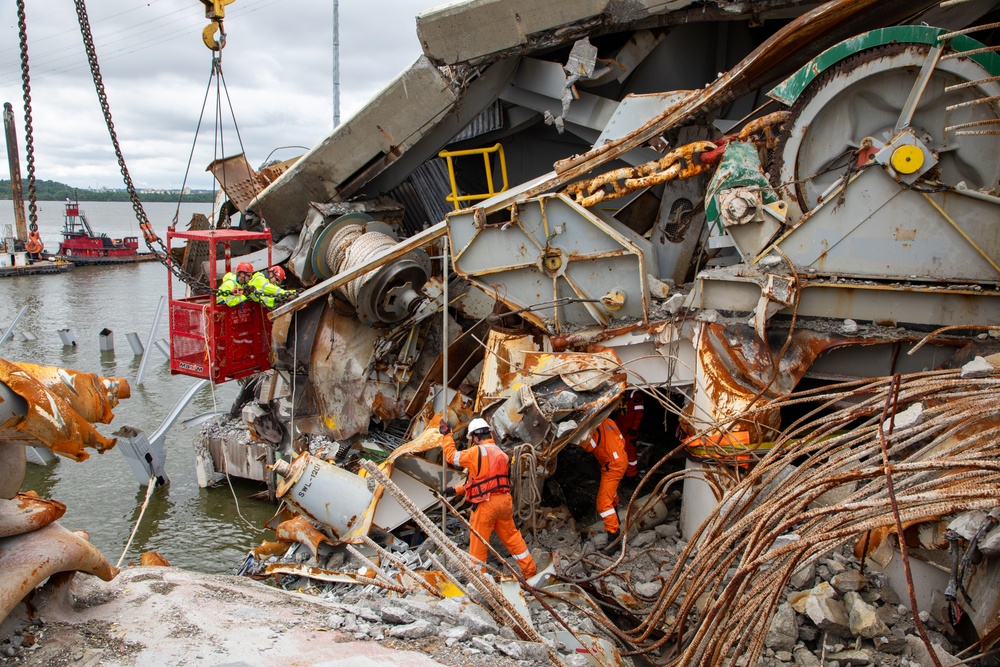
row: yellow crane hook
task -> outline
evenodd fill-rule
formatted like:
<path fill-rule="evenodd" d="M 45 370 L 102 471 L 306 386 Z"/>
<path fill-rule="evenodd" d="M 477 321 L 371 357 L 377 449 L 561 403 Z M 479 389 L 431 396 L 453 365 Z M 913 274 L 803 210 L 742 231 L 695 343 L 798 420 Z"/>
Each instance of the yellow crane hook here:
<path fill-rule="evenodd" d="M 208 48 L 214 51 L 220 51 L 225 45 L 225 34 L 223 26 L 223 20 L 225 16 L 225 6 L 236 0 L 200 0 L 205 7 L 205 17 L 213 21 L 202 30 L 202 37 L 203 41 Z M 215 37 L 215 32 L 219 32 L 219 38 Z"/>

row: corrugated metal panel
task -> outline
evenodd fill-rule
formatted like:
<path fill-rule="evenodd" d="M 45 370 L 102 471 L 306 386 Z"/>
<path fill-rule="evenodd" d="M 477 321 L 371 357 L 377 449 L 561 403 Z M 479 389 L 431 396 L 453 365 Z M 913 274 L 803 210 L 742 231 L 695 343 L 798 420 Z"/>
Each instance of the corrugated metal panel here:
<path fill-rule="evenodd" d="M 435 224 L 443 220 L 446 214 L 454 208 L 445 199 L 451 192 L 446 164 L 443 159 L 435 158 L 421 165 L 404 181 L 389 193 L 391 197 L 405 206 L 404 226 L 411 235 L 423 229 L 427 225 Z"/>
<path fill-rule="evenodd" d="M 453 143 L 469 139 L 501 129 L 503 126 L 503 116 L 501 103 L 498 99 L 482 112 L 451 141 Z"/>

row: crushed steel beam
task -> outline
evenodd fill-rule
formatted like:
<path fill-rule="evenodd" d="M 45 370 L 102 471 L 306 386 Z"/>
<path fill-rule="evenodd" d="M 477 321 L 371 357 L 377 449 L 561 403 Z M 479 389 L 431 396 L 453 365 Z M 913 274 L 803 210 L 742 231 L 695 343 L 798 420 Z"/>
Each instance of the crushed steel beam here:
<path fill-rule="evenodd" d="M 0 424 L 0 438 L 32 445 L 41 444 L 62 455 L 81 461 L 89 456 L 83 449 L 89 447 L 102 452 L 114 447 L 116 440 L 102 435 L 92 426 L 93 422 L 108 423 L 113 419 L 112 409 L 121 399 L 130 397 L 130 386 L 124 378 L 105 378 L 92 374 L 59 368 L 12 362 L 0 358 L 0 382 L 27 402 L 27 414 L 18 422 Z"/>
<path fill-rule="evenodd" d="M 97 576 L 106 582 L 112 579 L 119 573 L 88 540 L 87 534 L 81 531 L 71 532 L 56 523 L 51 523 L 41 529 L 13 537 L 0 538 L 0 614 L 0 619 L 4 618 L 38 585 L 52 575 L 63 572 L 80 571 Z"/>

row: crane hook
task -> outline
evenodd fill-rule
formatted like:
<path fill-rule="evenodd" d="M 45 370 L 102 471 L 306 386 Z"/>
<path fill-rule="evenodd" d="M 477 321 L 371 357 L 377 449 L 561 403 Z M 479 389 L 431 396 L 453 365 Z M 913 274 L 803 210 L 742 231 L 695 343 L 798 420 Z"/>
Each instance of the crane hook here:
<path fill-rule="evenodd" d="M 205 17 L 213 21 L 202 30 L 202 37 L 203 41 L 208 48 L 214 51 L 221 51 L 225 44 L 225 32 L 223 26 L 223 20 L 225 16 L 225 6 L 236 0 L 200 0 L 205 6 Z M 215 38 L 216 30 L 219 34 L 219 38 Z"/>

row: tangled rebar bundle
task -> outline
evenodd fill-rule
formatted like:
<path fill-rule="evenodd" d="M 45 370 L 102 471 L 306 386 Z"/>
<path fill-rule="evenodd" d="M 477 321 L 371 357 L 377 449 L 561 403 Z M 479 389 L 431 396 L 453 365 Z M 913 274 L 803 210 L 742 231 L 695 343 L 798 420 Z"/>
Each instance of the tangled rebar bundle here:
<path fill-rule="evenodd" d="M 715 472 L 729 480 L 708 480 L 714 487 L 730 489 L 680 554 L 658 597 L 637 614 L 641 619 L 632 630 L 604 627 L 632 649 L 625 654 L 644 654 L 665 666 L 755 664 L 762 652 L 769 624 L 795 571 L 847 544 L 862 543 L 871 531 L 900 532 L 906 526 L 970 510 L 989 510 L 997 506 L 1000 493 L 1000 420 L 995 399 L 1000 378 L 962 378 L 958 370 L 944 370 L 839 384 L 796 394 L 785 400 L 761 404 L 749 411 L 794 408 L 807 413 L 786 428 L 768 452 L 748 470 L 717 467 Z M 588 578 L 588 582 L 617 571 L 632 555 L 626 547 L 615 564 Z M 661 495 L 688 473 L 678 472 L 663 479 L 655 490 Z M 908 418 L 895 427 L 895 415 L 909 408 Z M 898 541 L 905 564 L 907 556 L 905 539 Z M 926 642 L 921 624 L 915 615 L 914 622 Z"/>

